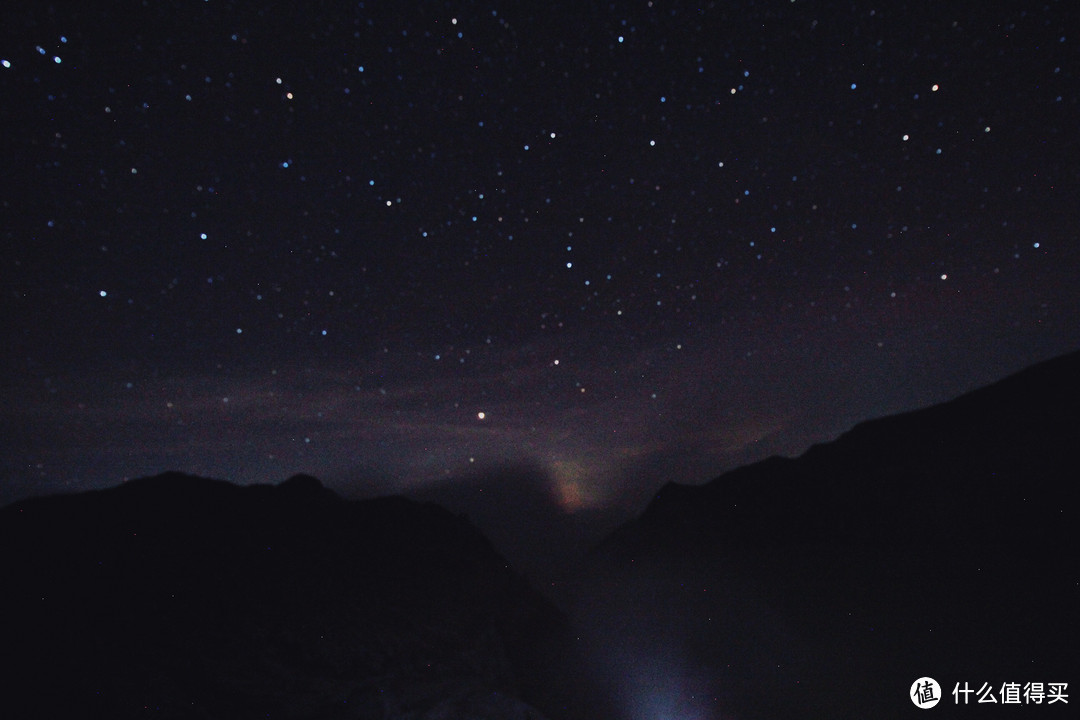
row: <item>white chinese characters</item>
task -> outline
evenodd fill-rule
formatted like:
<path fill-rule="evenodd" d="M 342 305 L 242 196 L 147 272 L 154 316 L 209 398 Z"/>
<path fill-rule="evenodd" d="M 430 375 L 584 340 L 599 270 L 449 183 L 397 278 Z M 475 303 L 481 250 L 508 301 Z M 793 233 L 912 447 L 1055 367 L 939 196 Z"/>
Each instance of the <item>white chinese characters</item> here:
<path fill-rule="evenodd" d="M 974 703 L 1007 704 L 1015 705 L 1068 703 L 1067 682 L 1061 682 L 1004 682 L 997 688 L 984 681 L 976 691 L 967 681 L 954 685 L 952 693 L 956 704 L 971 705 L 973 694 L 975 698 Z"/>

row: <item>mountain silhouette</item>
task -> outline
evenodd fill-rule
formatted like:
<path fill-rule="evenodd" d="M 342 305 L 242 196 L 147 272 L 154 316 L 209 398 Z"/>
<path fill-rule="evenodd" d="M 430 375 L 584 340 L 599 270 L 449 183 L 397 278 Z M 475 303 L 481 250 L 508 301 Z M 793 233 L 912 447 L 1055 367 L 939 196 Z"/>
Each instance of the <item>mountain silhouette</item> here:
<path fill-rule="evenodd" d="M 583 593 L 577 611 L 609 664 L 614 692 L 632 695 L 632 704 L 705 717 L 772 718 L 908 717 L 923 712 L 907 698 L 912 682 L 925 675 L 941 683 L 947 713 L 975 712 L 952 695 L 953 688 L 991 686 L 999 704 L 1004 683 L 1076 681 L 1080 587 L 1077 490 L 1080 437 L 1080 353 L 1045 362 L 990 386 L 932 408 L 863 423 L 835 441 L 814 447 L 797 459 L 774 458 L 730 472 L 704 485 L 664 485 L 640 517 L 610 535 L 594 563 L 592 587 Z M 665 673 L 649 669 L 650 658 L 668 657 Z M 633 638 L 615 633 L 620 626 L 640 629 Z"/>
<path fill-rule="evenodd" d="M 781 543 L 832 538 L 860 539 L 871 542 L 930 541 L 983 542 L 1006 538 L 1027 542 L 1031 533 L 1045 541 L 1069 537 L 1077 508 L 1066 491 L 1075 487 L 1076 451 L 1080 430 L 1080 353 L 1038 365 L 997 383 L 935 407 L 863 423 L 831 443 L 815 446 L 797 460 L 776 457 L 731 472 L 703 486 L 669 484 L 662 488 L 638 521 L 619 532 L 629 543 L 631 535 L 653 536 L 652 542 L 679 543 L 680 528 L 728 543 Z"/>
<path fill-rule="evenodd" d="M 263 718 L 486 719 L 748 720 L 924 717 L 909 696 L 913 681 L 929 675 L 942 685 L 938 717 L 983 717 L 996 713 L 976 695 L 986 685 L 999 711 L 1064 715 L 1069 705 L 1005 708 L 1003 688 L 1010 683 L 1076 688 L 1080 586 L 1076 454 L 1080 444 L 1080 352 L 1041 364 L 940 406 L 864 423 L 832 442 L 813 447 L 798 459 L 773 458 L 735 470 L 703 485 L 666 484 L 638 518 L 617 529 L 587 559 L 558 608 L 536 591 L 463 514 L 471 512 L 522 558 L 550 531 L 539 523 L 564 521 L 565 542 L 591 535 L 556 512 L 544 476 L 515 469 L 425 491 L 453 509 L 402 496 L 347 501 L 306 475 L 275 485 L 246 486 L 169 472 L 100 491 L 25 500 L 0 509 L 0 643 L 8 668 L 0 676 L 0 716 L 24 718 Z M 553 557 L 581 556 L 551 542 Z"/>
<path fill-rule="evenodd" d="M 0 703 L 5 718 L 493 718 L 592 717 L 596 709 L 575 705 L 580 694 L 565 617 L 527 585 L 469 522 L 434 505 L 395 497 L 358 501 L 345 501 L 312 477 L 297 476 L 280 485 L 240 487 L 221 481 L 170 473 L 95 492 L 26 500 L 0 509 L 0 563 L 5 585 L 0 604 L 5 662 Z"/>

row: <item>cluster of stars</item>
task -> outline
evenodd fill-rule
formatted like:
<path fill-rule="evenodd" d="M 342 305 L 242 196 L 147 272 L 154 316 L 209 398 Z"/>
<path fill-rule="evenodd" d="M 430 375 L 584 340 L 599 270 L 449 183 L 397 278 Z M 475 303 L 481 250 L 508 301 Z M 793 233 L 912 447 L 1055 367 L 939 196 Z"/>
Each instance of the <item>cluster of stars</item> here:
<path fill-rule="evenodd" d="M 3 195 L 16 317 L 41 317 L 21 324 L 20 367 L 62 366 L 74 350 L 103 365 L 135 359 L 164 373 L 292 362 L 397 369 L 402 382 L 415 374 L 460 380 L 523 363 L 536 343 L 563 349 L 549 365 L 580 374 L 543 390 L 553 407 L 593 410 L 582 396 L 651 401 L 674 395 L 650 380 L 604 393 L 629 356 L 686 344 L 698 364 L 710 353 L 753 359 L 793 340 L 792 355 L 814 357 L 829 343 L 854 353 L 891 351 L 932 314 L 981 313 L 998 286 L 1009 309 L 1076 258 L 1068 254 L 1072 191 L 1080 185 L 1065 142 L 1079 115 L 1066 90 L 1074 80 L 1073 47 L 1058 3 L 1009 18 L 1000 34 L 942 7 L 914 20 L 919 31 L 896 33 L 891 12 L 855 8 L 851 14 L 794 2 L 766 18 L 761 8 L 688 10 L 651 3 L 619 14 L 610 9 L 561 19 L 471 7 L 407 16 L 351 6 L 294 16 L 249 16 L 227 6 L 168 3 L 119 18 L 107 13 L 10 25 L 31 29 L 0 43 L 0 90 L 15 99 L 2 110 L 22 181 Z M 1043 311 L 1014 322 L 1046 327 Z M 491 402 L 476 418 L 507 417 Z M 926 278 L 948 281 L 947 295 L 929 287 Z"/>

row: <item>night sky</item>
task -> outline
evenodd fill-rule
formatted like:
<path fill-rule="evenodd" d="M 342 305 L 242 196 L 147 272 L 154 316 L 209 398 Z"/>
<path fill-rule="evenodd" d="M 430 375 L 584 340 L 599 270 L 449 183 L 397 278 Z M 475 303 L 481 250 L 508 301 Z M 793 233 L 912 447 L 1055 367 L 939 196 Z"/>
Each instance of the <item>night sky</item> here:
<path fill-rule="evenodd" d="M 0 234 L 3 260 L 0 502 L 31 494 L 97 488 L 172 469 L 242 482 L 276 482 L 303 471 L 352 496 L 490 473 L 539 475 L 564 509 L 616 506 L 635 510 L 664 481 L 703 482 L 735 466 L 776 453 L 795 455 L 863 420 L 942 401 L 1080 345 L 1080 6 L 1073 2 L 822 2 L 775 0 L 707 3 L 277 3 L 150 1 L 78 4 L 6 3 L 0 14 Z"/>

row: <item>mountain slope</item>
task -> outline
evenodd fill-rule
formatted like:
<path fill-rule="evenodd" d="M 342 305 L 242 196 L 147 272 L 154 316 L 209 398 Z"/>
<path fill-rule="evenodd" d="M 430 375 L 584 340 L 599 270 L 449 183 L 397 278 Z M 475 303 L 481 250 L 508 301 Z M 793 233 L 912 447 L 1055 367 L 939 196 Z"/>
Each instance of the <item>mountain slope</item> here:
<path fill-rule="evenodd" d="M 4 674 L 0 705 L 10 717 L 391 718 L 540 718 L 534 704 L 552 717 L 572 717 L 573 684 L 561 615 L 520 579 L 472 525 L 438 507 L 398 498 L 346 502 L 311 478 L 298 477 L 278 486 L 239 487 L 223 482 L 166 473 L 104 491 L 20 502 L 0 510 L 0 569 L 6 582 L 0 608 L 5 624 L 2 647 L 12 673 Z"/>
<path fill-rule="evenodd" d="M 639 518 L 618 530 L 605 544 L 596 566 L 596 584 L 579 611 L 599 628 L 593 640 L 632 669 L 641 658 L 663 654 L 680 659 L 667 683 L 681 686 L 683 695 L 712 699 L 697 709 L 711 717 L 898 717 L 920 711 L 905 698 L 911 683 L 922 675 L 935 676 L 948 694 L 957 682 L 981 683 L 1076 681 L 1080 584 L 1077 489 L 1080 432 L 1080 353 L 1042 364 L 941 406 L 866 423 L 797 459 L 775 458 L 731 472 L 703 486 L 668 484 Z M 611 644 L 612 630 L 628 624 L 650 629 L 647 641 Z"/>
<path fill-rule="evenodd" d="M 656 535 L 653 542 L 675 542 L 679 527 L 702 529 L 711 537 L 735 543 L 789 542 L 833 537 L 893 543 L 899 536 L 914 541 L 1016 539 L 1022 529 L 1045 540 L 1066 538 L 1077 509 L 1071 501 L 1080 437 L 1080 353 L 1038 365 L 993 385 L 932 408 L 863 423 L 834 442 L 814 447 L 797 460 L 775 458 L 731 472 L 703 486 L 665 485 L 637 522 L 620 532 L 623 537 Z"/>

